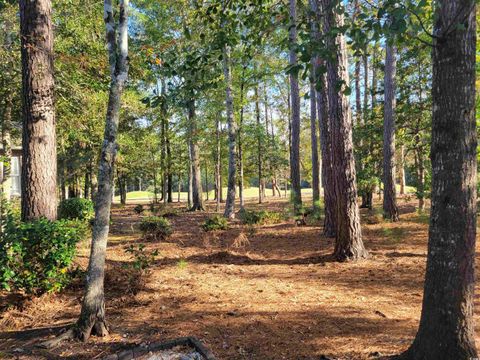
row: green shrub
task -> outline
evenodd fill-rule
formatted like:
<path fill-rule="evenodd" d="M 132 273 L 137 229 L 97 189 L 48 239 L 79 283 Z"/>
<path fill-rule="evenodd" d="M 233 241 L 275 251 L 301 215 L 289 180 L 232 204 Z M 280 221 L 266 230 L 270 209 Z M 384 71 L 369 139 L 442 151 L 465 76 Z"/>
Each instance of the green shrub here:
<path fill-rule="evenodd" d="M 144 208 L 143 205 L 139 204 L 137 205 L 133 208 L 133 209 L 136 214 L 140 214 L 144 212 Z"/>
<path fill-rule="evenodd" d="M 77 243 L 84 239 L 87 233 L 87 224 L 78 220 L 64 220 L 52 221 L 41 219 L 25 223 L 18 220 L 9 215 L 0 242 L 0 288 L 8 290 L 22 290 L 28 293 L 38 293 L 59 291 L 71 282 L 72 276 L 71 268 L 76 252 Z"/>
<path fill-rule="evenodd" d="M 58 215 L 59 219 L 89 221 L 94 218 L 94 205 L 92 201 L 87 199 L 79 198 L 69 198 L 71 199 L 66 199 L 60 202 L 58 211 Z"/>
<path fill-rule="evenodd" d="M 155 240 L 162 240 L 168 238 L 172 233 L 171 224 L 166 218 L 154 216 L 150 216 L 142 219 L 140 225 L 140 229 L 144 236 L 145 237 L 151 237 Z"/>
<path fill-rule="evenodd" d="M 278 223 L 285 219 L 281 213 L 263 210 L 259 211 L 250 210 L 242 209 L 239 213 L 239 217 L 243 224 L 250 225 L 258 225 L 273 224 Z"/>
<path fill-rule="evenodd" d="M 224 230 L 228 229 L 228 223 L 227 219 L 223 217 L 218 215 L 215 215 L 205 220 L 205 221 L 201 226 L 205 232 L 210 232 L 208 231 Z"/>
<path fill-rule="evenodd" d="M 145 271 L 150 268 L 153 264 L 155 260 L 158 255 L 158 250 L 153 250 L 155 251 L 149 252 L 145 251 L 145 244 L 139 244 L 138 247 L 131 245 L 124 251 L 131 255 L 133 259 L 132 263 L 130 265 L 134 270 Z"/>

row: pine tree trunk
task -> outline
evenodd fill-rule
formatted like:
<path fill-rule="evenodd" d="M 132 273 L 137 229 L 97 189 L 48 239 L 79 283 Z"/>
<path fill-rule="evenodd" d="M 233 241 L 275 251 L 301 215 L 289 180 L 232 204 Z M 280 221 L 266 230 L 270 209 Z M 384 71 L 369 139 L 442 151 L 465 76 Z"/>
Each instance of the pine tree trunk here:
<path fill-rule="evenodd" d="M 6 194 L 5 183 L 10 178 L 11 170 L 11 160 L 12 156 L 11 143 L 12 117 L 13 102 L 12 95 L 8 94 L 5 99 L 5 107 L 1 130 L 2 142 L 3 149 L 4 153 L 4 158 L 2 162 L 1 181 L 1 186 L 2 192 L 5 196 L 9 196 L 11 194 Z"/>
<path fill-rule="evenodd" d="M 22 199 L 22 220 L 26 221 L 44 217 L 51 220 L 55 220 L 57 216 L 57 163 L 55 117 L 54 96 L 53 31 L 51 18 L 52 8 L 50 0 L 42 0 L 34 1 L 20 0 L 20 19 L 23 91 L 23 127 L 22 148 L 23 146 L 21 191 Z"/>
<path fill-rule="evenodd" d="M 399 221 L 397 202 L 396 204 L 395 165 L 395 129 L 396 87 L 395 83 L 396 71 L 396 49 L 394 45 L 388 44 L 386 46 L 385 71 L 384 87 L 385 89 L 384 114 L 383 156 L 383 214 L 384 218 L 393 221 Z"/>
<path fill-rule="evenodd" d="M 220 212 L 220 204 L 222 196 L 221 172 L 221 153 L 220 130 L 220 118 L 221 117 L 217 116 L 216 127 L 216 166 L 215 170 L 216 174 L 216 212 Z"/>
<path fill-rule="evenodd" d="M 320 170 L 319 162 L 318 149 L 318 140 L 317 136 L 316 115 L 317 110 L 316 107 L 316 94 L 314 80 L 315 75 L 313 74 L 311 83 L 310 84 L 310 119 L 311 141 L 312 167 L 312 181 L 313 203 L 314 208 L 319 207 L 320 193 L 320 178 L 319 174 Z"/>
<path fill-rule="evenodd" d="M 362 123 L 365 124 L 368 118 L 368 101 L 369 85 L 368 81 L 369 81 L 368 57 L 367 53 L 367 49 L 365 49 L 365 53 L 363 56 L 364 78 L 364 92 L 362 118 Z"/>
<path fill-rule="evenodd" d="M 240 125 L 238 131 L 238 164 L 239 178 L 238 182 L 239 190 L 240 208 L 243 209 L 244 207 L 244 172 L 243 153 L 242 134 L 243 130 L 244 114 L 244 103 L 243 105 L 244 97 L 244 84 L 245 70 L 246 66 L 244 65 L 242 69 L 242 77 L 240 89 Z"/>
<path fill-rule="evenodd" d="M 224 214 L 225 218 L 235 218 L 235 212 L 236 182 L 236 161 L 237 156 L 236 152 L 237 130 L 237 126 L 234 117 L 231 74 L 230 65 L 230 47 L 226 45 L 224 46 L 223 61 L 223 68 L 226 90 L 226 108 L 228 128 L 229 150 L 229 163 L 228 172 L 227 195 L 226 204 Z"/>
<path fill-rule="evenodd" d="M 399 173 L 400 185 L 400 193 L 401 195 L 405 195 L 406 180 L 405 167 L 405 146 L 401 144 L 400 153 L 400 169 Z"/>
<path fill-rule="evenodd" d="M 192 195 L 191 199 L 192 203 L 190 211 L 204 211 L 203 202 L 203 193 L 201 180 L 200 157 L 198 143 L 197 125 L 195 103 L 195 99 L 190 99 L 188 106 L 189 129 L 190 147 L 190 155 L 192 171 L 191 181 L 192 185 Z"/>
<path fill-rule="evenodd" d="M 355 100 L 356 108 L 355 117 L 357 125 L 361 123 L 362 119 L 362 111 L 361 100 L 360 85 L 360 81 L 361 63 L 359 58 L 357 58 L 355 62 L 355 70 L 354 74 L 355 78 L 354 80 L 355 88 Z"/>
<path fill-rule="evenodd" d="M 291 192 L 291 200 L 293 204 L 295 213 L 298 214 L 301 210 L 302 205 L 300 171 L 300 100 L 298 78 L 298 72 L 294 71 L 290 73 L 290 86 L 291 108 L 291 143 L 290 164 Z M 289 0 L 289 12 L 290 20 L 289 41 L 290 45 L 289 60 L 289 66 L 297 66 L 297 55 L 294 48 L 297 42 L 297 24 L 296 26 L 297 17 L 296 0 Z"/>
<path fill-rule="evenodd" d="M 320 144 L 322 163 L 321 169 L 324 193 L 324 211 L 325 215 L 324 222 L 324 235 L 327 237 L 335 237 L 336 227 L 335 195 L 333 184 L 332 150 L 330 128 L 327 91 L 328 87 L 328 83 L 326 74 L 320 70 L 320 66 L 325 63 L 317 57 L 315 66 L 316 80 L 321 83 L 316 85 L 317 114 L 320 132 Z M 320 38 L 320 30 L 324 28 L 323 24 L 324 18 L 322 10 L 316 0 L 310 0 L 310 8 L 315 16 L 315 20 L 312 24 L 312 29 L 315 37 L 318 41 Z"/>
<path fill-rule="evenodd" d="M 258 179 L 258 185 L 259 189 L 258 198 L 258 202 L 259 204 L 263 203 L 262 178 L 263 180 L 262 165 L 262 157 L 263 153 L 262 146 L 261 126 L 260 111 L 259 98 L 258 87 L 258 83 L 254 89 L 255 105 L 255 110 L 257 130 L 257 157 Z"/>
<path fill-rule="evenodd" d="M 433 360 L 443 359 L 470 360 L 478 358 L 475 343 L 474 315 L 476 218 L 477 148 L 477 139 L 475 113 L 475 85 L 476 25 L 474 0 L 438 0 L 437 14 L 433 32 L 438 38 L 434 39 L 432 96 L 433 108 L 431 156 L 432 166 L 432 197 L 427 262 L 422 310 L 419 328 L 413 344 L 401 358 L 410 360 Z"/>
<path fill-rule="evenodd" d="M 98 192 L 95 207 L 95 219 L 92 234 L 92 240 L 91 251 L 87 273 L 87 279 L 80 317 L 77 322 L 76 331 L 79 338 L 85 341 L 89 338 L 92 332 L 99 336 L 106 336 L 108 332 L 105 316 L 104 283 L 105 261 L 110 219 L 110 211 L 113 193 L 112 189 L 115 160 L 118 146 L 116 140 L 120 114 L 121 98 L 128 76 L 128 8 L 129 0 L 120 0 L 119 5 L 118 44 L 117 42 L 117 28 L 115 24 L 114 11 L 111 0 L 105 0 L 104 12 L 111 77 L 103 145 L 101 152 L 98 177 Z"/>
<path fill-rule="evenodd" d="M 342 83 L 349 84 L 347 52 L 344 34 L 337 34 L 334 45 L 332 40 L 330 48 L 335 50 L 335 56 L 327 62 L 328 94 L 329 103 L 328 108 L 331 127 L 332 160 L 336 206 L 336 232 L 334 256 L 338 261 L 351 260 L 356 260 L 367 257 L 368 253 L 364 247 L 361 234 L 359 209 L 356 201 L 357 195 L 356 183 L 355 162 L 353 152 L 352 129 L 352 119 L 348 97 L 345 93 L 343 87 L 339 89 L 338 84 Z M 325 31 L 328 34 L 332 28 L 344 26 L 343 15 L 337 13 L 331 8 L 332 0 L 322 0 L 324 4 L 324 9 L 332 9 L 326 14 Z"/>

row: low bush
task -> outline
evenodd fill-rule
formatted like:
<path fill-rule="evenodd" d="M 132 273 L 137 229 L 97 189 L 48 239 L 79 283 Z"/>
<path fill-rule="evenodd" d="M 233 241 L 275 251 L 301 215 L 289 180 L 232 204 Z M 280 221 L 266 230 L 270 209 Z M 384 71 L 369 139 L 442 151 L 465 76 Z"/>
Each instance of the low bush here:
<path fill-rule="evenodd" d="M 205 220 L 205 221 L 201 226 L 205 232 L 210 232 L 208 231 L 224 230 L 228 229 L 228 223 L 227 219 L 221 216 L 217 215 L 215 215 Z"/>
<path fill-rule="evenodd" d="M 143 205 L 139 204 L 137 205 L 133 208 L 133 209 L 136 214 L 140 214 L 144 212 L 144 208 Z"/>
<path fill-rule="evenodd" d="M 285 219 L 281 213 L 263 210 L 259 211 L 250 210 L 242 209 L 239 213 L 239 217 L 243 224 L 248 225 L 260 225 L 273 224 L 278 223 Z"/>
<path fill-rule="evenodd" d="M 58 211 L 58 215 L 59 219 L 75 220 L 86 221 L 91 221 L 94 217 L 94 205 L 92 201 L 87 199 L 79 198 L 69 198 L 71 199 L 66 199 L 60 202 Z"/>
<path fill-rule="evenodd" d="M 154 216 L 150 216 L 142 219 L 140 225 L 140 229 L 144 237 L 150 237 L 156 240 L 163 240 L 167 238 L 172 234 L 172 230 L 170 222 L 166 218 Z"/>
<path fill-rule="evenodd" d="M 73 278 L 72 266 L 76 253 L 77 243 L 86 238 L 88 228 L 85 222 L 77 220 L 64 220 L 52 221 L 41 219 L 29 222 L 22 222 L 10 215 L 7 218 L 0 241 L 0 288 L 7 290 L 21 290 L 27 293 L 34 293 L 55 292 L 60 290 L 70 283 Z"/>
<path fill-rule="evenodd" d="M 158 255 L 158 250 L 147 251 L 144 244 L 140 244 L 137 246 L 131 245 L 124 251 L 132 257 L 132 261 L 124 265 L 125 271 L 124 276 L 126 276 L 127 284 L 123 287 L 123 291 L 136 295 L 139 292 L 145 289 L 146 283 L 146 275 L 150 274 L 150 269 L 153 265 Z"/>

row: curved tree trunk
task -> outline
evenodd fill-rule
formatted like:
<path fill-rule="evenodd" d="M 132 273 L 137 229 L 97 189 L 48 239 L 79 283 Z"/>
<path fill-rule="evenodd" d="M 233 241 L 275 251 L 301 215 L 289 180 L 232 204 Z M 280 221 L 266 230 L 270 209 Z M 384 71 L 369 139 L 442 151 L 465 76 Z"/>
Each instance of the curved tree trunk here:
<path fill-rule="evenodd" d="M 192 185 L 191 206 L 190 211 L 204 211 L 203 202 L 203 193 L 201 180 L 200 157 L 198 143 L 196 118 L 195 99 L 190 99 L 188 106 L 189 129 L 190 145 L 190 155 L 192 171 L 191 181 Z"/>
<path fill-rule="evenodd" d="M 298 78 L 298 72 L 292 71 L 290 74 L 290 86 L 291 108 L 291 145 L 290 162 L 291 192 L 291 199 L 294 206 L 294 210 L 296 214 L 301 211 L 302 203 L 301 191 L 300 168 L 300 100 Z M 289 59 L 289 66 L 297 66 L 297 55 L 294 48 L 297 42 L 297 26 L 296 28 L 297 17 L 296 0 L 289 0 L 289 7 L 290 22 L 289 39 L 290 46 Z"/>
<path fill-rule="evenodd" d="M 226 108 L 228 128 L 229 148 L 229 162 L 228 173 L 227 196 L 224 216 L 228 218 L 235 218 L 235 212 L 236 182 L 236 162 L 237 158 L 236 149 L 237 127 L 234 116 L 231 75 L 230 64 L 230 46 L 224 45 L 223 67 L 226 89 Z"/>
<path fill-rule="evenodd" d="M 103 145 L 100 158 L 98 181 L 98 190 L 95 207 L 95 219 L 92 234 L 92 243 L 85 292 L 82 304 L 81 313 L 76 325 L 77 336 L 84 341 L 88 339 L 92 332 L 100 337 L 108 334 L 108 329 L 105 318 L 104 283 L 105 259 L 109 228 L 115 158 L 117 151 L 117 145 L 116 140 L 120 114 L 121 98 L 128 75 L 128 34 L 127 30 L 128 16 L 128 6 L 129 0 L 120 0 L 119 6 L 118 41 L 117 45 L 117 29 L 114 18 L 114 11 L 111 0 L 105 0 L 104 15 L 106 27 L 111 79 Z"/>
<path fill-rule="evenodd" d="M 474 0 L 439 0 L 434 32 L 440 39 L 434 39 L 432 96 L 433 106 L 431 155 L 432 167 L 432 206 L 431 210 L 427 262 L 422 310 L 419 328 L 413 344 L 401 358 L 411 360 L 431 360 L 444 359 L 469 360 L 478 358 L 475 342 L 474 315 L 475 267 L 477 161 L 476 157 L 477 139 L 475 113 L 475 65 L 476 25 Z M 459 21 L 464 26 L 456 26 Z"/>
<path fill-rule="evenodd" d="M 385 70 L 384 89 L 385 87 L 384 120 L 383 151 L 383 214 L 384 218 L 393 221 L 399 221 L 397 202 L 396 204 L 395 165 L 395 119 L 396 97 L 395 91 L 396 63 L 396 49 L 394 45 L 388 44 L 386 46 Z"/>
<path fill-rule="evenodd" d="M 332 160 L 336 206 L 336 234 L 334 255 L 338 261 L 355 260 L 367 257 L 368 253 L 364 247 L 361 234 L 359 209 L 356 200 L 357 196 L 355 164 L 353 151 L 352 128 L 352 119 L 348 97 L 345 93 L 343 87 L 339 89 L 338 84 L 342 83 L 349 84 L 347 52 L 345 38 L 342 34 L 337 34 L 334 45 L 332 42 L 330 48 L 335 49 L 336 53 L 332 60 L 327 61 L 327 67 L 329 111 L 331 128 Z M 343 15 L 336 13 L 332 8 L 333 0 L 323 0 L 324 9 L 328 9 L 325 24 L 325 32 L 329 33 L 333 27 L 342 27 L 344 23 Z"/>
<path fill-rule="evenodd" d="M 53 31 L 51 18 L 52 8 L 50 0 L 29 1 L 20 0 L 20 19 L 23 92 L 23 130 L 22 145 L 23 149 L 22 166 L 22 179 L 21 204 L 22 220 L 26 221 L 44 217 L 51 220 L 55 220 L 57 216 L 57 163 L 54 94 Z"/>

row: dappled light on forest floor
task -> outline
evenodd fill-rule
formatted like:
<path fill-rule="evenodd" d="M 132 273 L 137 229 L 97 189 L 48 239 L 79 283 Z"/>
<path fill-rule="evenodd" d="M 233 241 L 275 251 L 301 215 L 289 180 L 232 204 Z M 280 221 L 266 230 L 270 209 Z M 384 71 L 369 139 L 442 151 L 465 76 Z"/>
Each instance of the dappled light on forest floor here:
<path fill-rule="evenodd" d="M 406 348 L 415 334 L 420 314 L 426 253 L 427 225 L 414 210 L 413 203 L 400 201 L 401 221 L 396 223 L 363 224 L 363 235 L 371 258 L 355 263 L 339 263 L 332 260 L 333 240 L 322 237 L 322 227 L 312 219 L 307 226 L 296 226 L 293 220 L 286 220 L 281 223 L 256 227 L 254 231 L 235 219 L 228 230 L 205 234 L 200 226 L 211 213 L 196 213 L 184 212 L 181 205 L 174 204 L 177 214 L 170 218 L 174 233 L 165 241 L 143 241 L 137 229 L 140 216 L 134 213 L 133 206 L 115 207 L 108 251 L 106 281 L 107 317 L 113 333 L 106 339 L 93 338 L 86 344 L 67 342 L 50 351 L 35 349 L 32 345 L 57 333 L 62 327 L 75 321 L 79 313 L 82 285 L 79 280 L 62 293 L 31 299 L 0 294 L 0 349 L 4 355 L 15 353 L 23 359 L 54 358 L 59 355 L 64 359 L 96 359 L 136 344 L 152 341 L 161 341 L 186 336 L 195 336 L 205 343 L 219 359 L 317 359 L 322 355 L 335 359 L 369 359 L 398 352 Z M 145 243 L 145 251 L 159 250 L 159 254 L 142 280 L 132 279 L 128 266 L 133 257 L 124 250 L 131 245 Z M 283 211 L 287 206 L 286 200 L 273 199 L 262 205 L 247 202 L 247 207 Z M 87 267 L 89 244 L 81 244 L 77 262 L 83 268 Z M 231 246 L 240 233 L 249 238 L 242 246 Z M 214 210 L 214 204 L 207 204 L 208 211 Z"/>

